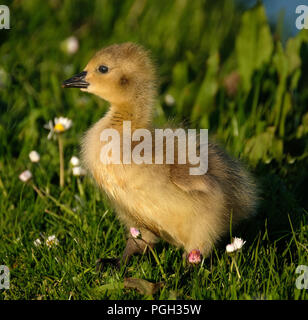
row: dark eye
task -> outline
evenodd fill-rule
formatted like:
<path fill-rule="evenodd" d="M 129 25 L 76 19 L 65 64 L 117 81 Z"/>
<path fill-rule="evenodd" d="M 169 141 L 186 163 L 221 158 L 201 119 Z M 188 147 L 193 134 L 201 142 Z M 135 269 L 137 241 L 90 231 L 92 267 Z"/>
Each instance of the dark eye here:
<path fill-rule="evenodd" d="M 107 73 L 108 71 L 108 67 L 103 65 L 101 65 L 101 67 L 100 65 L 98 69 L 99 71 L 99 72 L 103 73 Z"/>

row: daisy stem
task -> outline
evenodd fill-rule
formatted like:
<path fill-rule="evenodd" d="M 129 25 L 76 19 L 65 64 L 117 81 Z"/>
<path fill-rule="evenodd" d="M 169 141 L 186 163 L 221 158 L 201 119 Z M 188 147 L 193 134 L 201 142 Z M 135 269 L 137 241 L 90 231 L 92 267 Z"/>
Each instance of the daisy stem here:
<path fill-rule="evenodd" d="M 71 215 L 73 217 L 79 222 L 80 222 L 80 220 L 79 216 L 68 207 L 65 205 L 59 202 L 59 201 L 49 194 L 43 191 L 44 195 L 53 202 L 64 211 Z"/>
<path fill-rule="evenodd" d="M 231 276 L 233 269 L 234 261 L 232 257 L 231 261 L 232 259 L 231 268 L 230 266 L 229 280 L 231 280 Z"/>
<path fill-rule="evenodd" d="M 80 195 L 82 196 L 80 197 L 84 197 L 84 192 L 82 184 L 79 177 L 77 179 L 77 183 Z"/>
<path fill-rule="evenodd" d="M 38 187 L 32 182 L 31 185 L 32 187 L 39 196 L 43 199 L 45 199 L 45 197 Z"/>
<path fill-rule="evenodd" d="M 231 270 L 231 274 L 233 270 L 234 260 L 232 257 L 231 269 L 230 272 Z"/>
<path fill-rule="evenodd" d="M 232 262 L 233 260 L 232 265 L 234 261 L 234 264 L 236 269 L 237 275 L 240 280 L 241 276 L 242 275 L 240 275 L 238 267 L 236 262 L 234 258 L 232 258 Z"/>
<path fill-rule="evenodd" d="M 1 178 L 0 176 L 0 189 L 4 190 L 3 191 L 4 196 L 7 197 L 7 193 Z"/>
<path fill-rule="evenodd" d="M 63 148 L 63 142 L 61 134 L 58 134 L 58 140 L 59 152 L 60 170 L 60 187 L 63 188 L 64 186 L 64 165 Z"/>

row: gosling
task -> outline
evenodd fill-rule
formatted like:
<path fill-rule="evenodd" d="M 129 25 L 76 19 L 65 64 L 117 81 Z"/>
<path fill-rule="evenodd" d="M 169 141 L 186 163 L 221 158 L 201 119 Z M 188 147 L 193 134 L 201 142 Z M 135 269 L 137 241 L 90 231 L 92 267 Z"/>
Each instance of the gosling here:
<path fill-rule="evenodd" d="M 208 256 L 216 242 L 230 230 L 230 222 L 234 226 L 240 221 L 252 215 L 256 207 L 256 189 L 252 178 L 236 160 L 232 159 L 214 143 L 208 143 L 208 171 L 201 175 L 190 175 L 189 164 L 146 164 L 102 163 L 101 158 L 101 150 L 108 143 L 100 138 L 104 129 L 115 129 L 122 137 L 124 121 L 130 121 L 132 135 L 135 130 L 143 128 L 153 131 L 152 122 L 152 113 L 156 95 L 156 71 L 148 52 L 140 46 L 132 43 L 110 45 L 96 53 L 82 72 L 63 82 L 63 88 L 77 88 L 96 95 L 110 103 L 109 112 L 87 131 L 82 140 L 82 155 L 83 163 L 98 185 L 107 195 L 114 207 L 118 217 L 127 228 L 128 238 L 121 262 L 127 262 L 132 253 L 144 253 L 149 246 L 153 247 L 160 238 L 184 250 L 184 256 L 188 257 L 191 263 L 200 262 L 200 257 Z M 128 231 L 137 229 L 142 238 L 133 238 Z M 121 141 L 121 151 L 125 147 Z"/>

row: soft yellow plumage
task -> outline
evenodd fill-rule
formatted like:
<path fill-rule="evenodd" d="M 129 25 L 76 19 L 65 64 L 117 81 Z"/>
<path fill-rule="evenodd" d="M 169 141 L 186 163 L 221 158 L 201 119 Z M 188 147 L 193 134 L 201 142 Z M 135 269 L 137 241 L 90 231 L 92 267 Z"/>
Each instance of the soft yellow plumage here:
<path fill-rule="evenodd" d="M 153 245 L 161 238 L 179 247 L 183 247 L 186 253 L 197 249 L 205 256 L 209 254 L 217 240 L 229 230 L 231 212 L 233 224 L 253 214 L 256 204 L 256 195 L 254 183 L 249 175 L 238 162 L 232 159 L 215 144 L 209 143 L 209 156 L 208 171 L 205 175 L 193 176 L 188 173 L 189 165 L 171 164 L 103 164 L 100 160 L 100 152 L 105 142 L 100 141 L 100 134 L 104 129 L 113 128 L 122 133 L 123 121 L 131 121 L 132 132 L 140 127 L 152 130 L 152 109 L 156 93 L 156 81 L 155 70 L 147 52 L 141 47 L 131 43 L 125 43 L 108 47 L 98 52 L 88 64 L 83 73 L 63 83 L 65 87 L 80 87 L 82 91 L 93 93 L 110 102 L 110 108 L 107 114 L 85 133 L 82 143 L 82 154 L 83 162 L 102 190 L 107 194 L 115 208 L 119 218 L 128 229 L 132 227 L 139 228 L 143 240 L 129 241 L 124 254 L 124 258 L 137 251 L 142 251 L 146 244 Z M 108 70 L 98 68 L 104 65 Z"/>

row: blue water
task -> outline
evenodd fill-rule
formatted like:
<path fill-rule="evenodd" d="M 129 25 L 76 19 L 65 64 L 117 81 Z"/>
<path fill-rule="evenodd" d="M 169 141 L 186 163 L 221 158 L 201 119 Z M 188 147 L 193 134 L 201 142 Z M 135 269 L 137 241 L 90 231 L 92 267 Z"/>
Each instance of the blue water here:
<path fill-rule="evenodd" d="M 267 14 L 268 18 L 272 25 L 276 25 L 279 19 L 280 14 L 284 14 L 283 38 L 287 38 L 293 36 L 300 31 L 295 27 L 295 22 L 298 15 L 295 10 L 298 5 L 308 5 L 308 0 L 263 0 L 263 3 L 266 9 Z M 256 4 L 258 0 L 237 0 L 239 1 L 248 7 L 250 7 Z"/>

